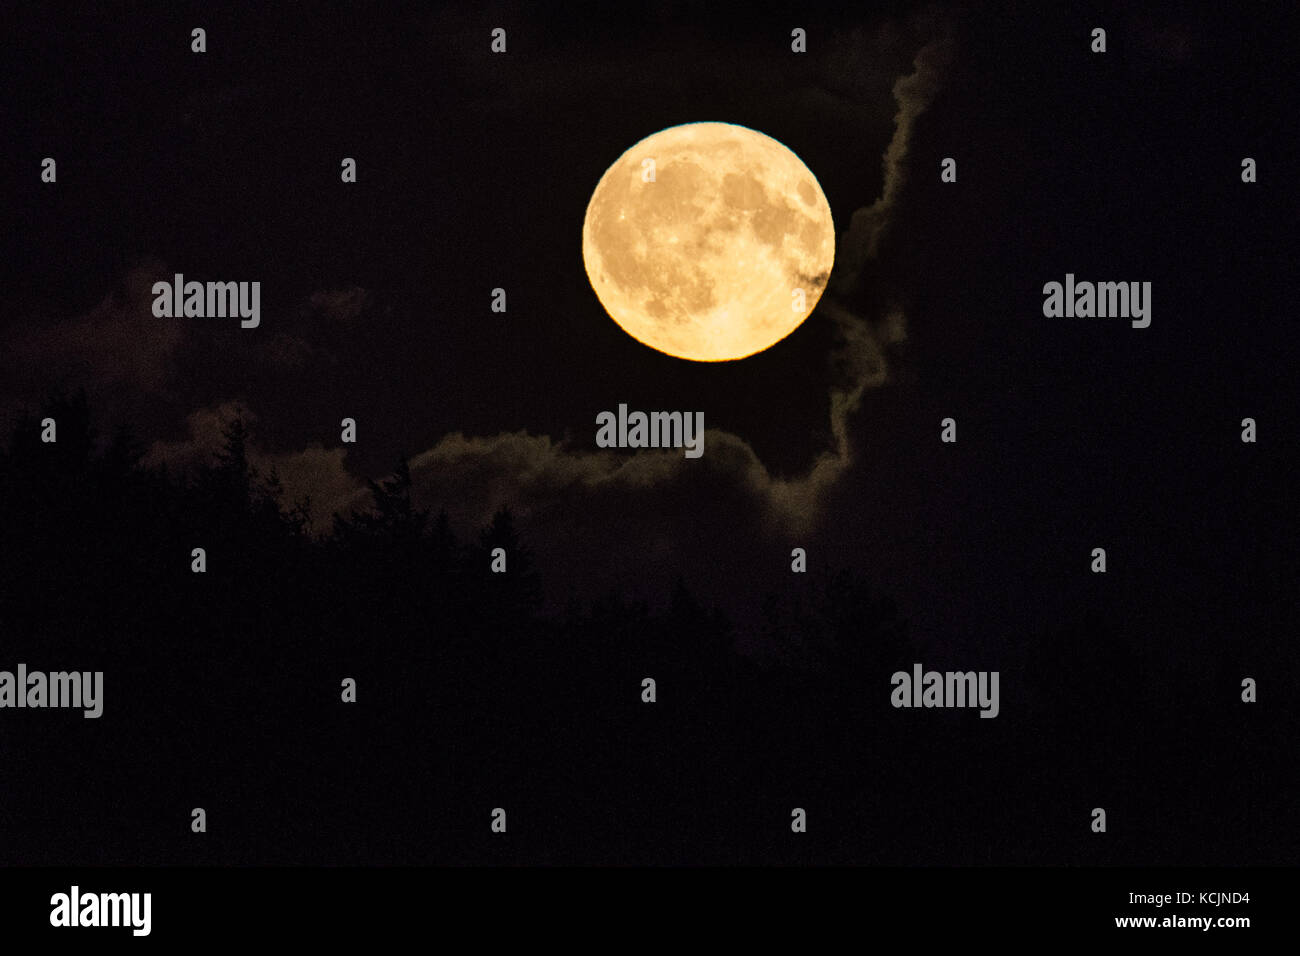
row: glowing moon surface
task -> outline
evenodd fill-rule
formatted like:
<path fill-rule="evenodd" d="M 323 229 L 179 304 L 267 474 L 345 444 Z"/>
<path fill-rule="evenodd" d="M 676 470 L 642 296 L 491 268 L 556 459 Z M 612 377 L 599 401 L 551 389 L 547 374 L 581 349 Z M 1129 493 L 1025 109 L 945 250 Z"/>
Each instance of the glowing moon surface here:
<path fill-rule="evenodd" d="M 587 275 L 602 305 L 619 326 L 639 341 L 669 355 L 697 361 L 737 360 L 768 348 L 796 329 L 812 311 L 826 286 L 834 259 L 834 228 L 829 205 L 815 177 L 792 151 L 768 136 L 742 126 L 707 121 L 671 127 L 647 137 L 626 151 L 602 176 L 588 204 L 583 229 L 583 254 Z"/>

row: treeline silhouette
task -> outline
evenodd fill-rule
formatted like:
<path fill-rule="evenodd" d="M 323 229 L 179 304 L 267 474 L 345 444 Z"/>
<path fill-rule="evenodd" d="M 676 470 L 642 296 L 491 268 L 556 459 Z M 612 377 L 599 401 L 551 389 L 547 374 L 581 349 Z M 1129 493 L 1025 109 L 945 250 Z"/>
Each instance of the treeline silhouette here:
<path fill-rule="evenodd" d="M 373 504 L 313 536 L 311 502 L 287 502 L 275 476 L 249 462 L 249 428 L 238 418 L 226 424 L 224 449 L 192 473 L 143 466 L 144 445 L 125 428 L 97 436 L 84 393 L 58 396 L 19 422 L 0 458 L 0 669 L 104 671 L 103 718 L 51 710 L 0 710 L 0 864 L 264 863 L 541 864 L 1262 862 L 1281 852 L 1267 830 L 1270 744 L 1255 739 L 1245 712 L 1190 701 L 1177 715 L 1145 709 L 1143 678 L 1122 635 L 1099 620 L 1068 626 L 985 662 L 946 661 L 917 646 L 896 608 L 853 569 L 791 573 L 789 589 L 760 596 L 762 632 L 743 635 L 683 580 L 666 581 L 659 606 L 612 593 L 544 614 L 546 578 L 582 570 L 538 567 L 506 503 L 469 541 L 457 536 L 444 512 L 416 506 L 406 465 L 369 486 Z M 890 707 L 890 674 L 920 661 L 929 669 L 1001 669 L 1001 716 L 979 720 L 976 710 L 901 710 Z M 1088 830 L 1093 806 L 1111 814 L 1107 835 Z M 793 808 L 806 810 L 808 833 L 791 833 Z M 42 418 L 57 420 L 57 442 L 41 441 Z M 207 833 L 191 832 L 191 810 L 205 809 Z M 491 552 L 506 550 L 507 573 L 491 572 Z M 506 810 L 507 833 L 491 832 L 491 812 Z M 192 549 L 206 549 L 206 572 L 192 573 Z M 343 679 L 356 680 L 356 704 L 341 701 Z M 656 703 L 642 702 L 645 677 L 656 681 Z"/>

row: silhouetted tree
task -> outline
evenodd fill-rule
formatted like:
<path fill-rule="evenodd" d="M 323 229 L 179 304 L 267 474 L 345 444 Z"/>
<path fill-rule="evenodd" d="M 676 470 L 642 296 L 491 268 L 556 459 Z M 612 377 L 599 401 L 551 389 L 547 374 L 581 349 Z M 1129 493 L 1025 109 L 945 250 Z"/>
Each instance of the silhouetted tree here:
<path fill-rule="evenodd" d="M 523 543 L 516 528 L 513 513 L 509 507 L 503 505 L 494 514 L 490 524 L 480 532 L 478 548 L 472 558 L 481 570 L 485 601 L 495 610 L 491 617 L 498 626 L 505 621 L 527 622 L 536 614 L 542 603 L 541 582 L 532 550 Z M 506 568 L 505 573 L 492 573 L 491 568 L 493 551 L 498 548 L 504 549 Z"/>
<path fill-rule="evenodd" d="M 140 444 L 126 429 L 100 440 L 84 395 L 72 393 L 23 418 L 0 456 L 0 612 L 8 661 L 104 668 L 112 674 L 114 718 L 130 722 L 132 734 L 78 737 L 65 723 L 39 722 L 5 740 L 18 760 L 52 775 L 103 766 L 123 804 L 145 814 L 218 789 L 245 843 L 229 850 L 94 816 L 95 834 L 61 854 L 54 824 L 12 833 L 5 846 L 30 862 L 65 862 L 91 845 L 92 862 L 265 860 L 279 862 L 793 862 L 812 852 L 820 862 L 949 862 L 977 852 L 1012 862 L 1089 859 L 1072 847 L 983 845 L 969 836 L 1009 812 L 988 795 L 1014 792 L 1021 815 L 1054 813 L 1062 792 L 1124 791 L 1155 805 L 1171 787 L 1205 782 L 1166 722 L 1136 726 L 1159 688 L 1130 632 L 1099 611 L 1032 637 L 1002 669 L 1005 716 L 994 723 L 968 712 L 905 712 L 890 707 L 890 674 L 923 660 L 897 608 L 856 569 L 819 570 L 762 599 L 761 634 L 738 631 L 685 576 L 667 581 L 657 604 L 615 590 L 546 614 L 540 567 L 508 506 L 467 542 L 459 541 L 446 511 L 417 506 L 408 463 L 369 485 L 371 506 L 333 519 L 332 533 L 316 540 L 306 534 L 309 502 L 286 508 L 276 472 L 258 470 L 250 426 L 239 416 L 225 425 L 221 451 L 190 474 L 148 466 Z M 528 841 L 491 841 L 443 829 L 435 841 L 411 840 L 411 807 L 457 813 L 489 792 L 536 819 L 567 819 L 581 799 L 583 827 L 538 826 Z M 1227 721 L 1218 706 L 1178 714 L 1220 756 L 1240 742 L 1255 767 L 1279 763 L 1244 706 Z M 875 822 L 869 840 L 756 840 L 789 805 Z M 361 704 L 344 706 L 337 696 L 343 676 L 357 678 Z M 58 443 L 40 442 L 42 417 L 58 419 Z M 208 573 L 190 572 L 194 546 L 208 549 Z M 39 806 L 20 798 L 9 810 L 40 821 Z M 506 573 L 491 572 L 494 548 L 506 550 Z M 657 680 L 657 702 L 642 701 L 644 678 Z M 1123 699 L 1098 715 L 1093 708 L 1108 693 Z M 1249 770 L 1238 787 L 1243 795 L 1260 789 Z M 139 775 L 144 764 L 166 766 L 165 775 Z M 748 654 L 758 645 L 767 651 L 759 667 Z"/>

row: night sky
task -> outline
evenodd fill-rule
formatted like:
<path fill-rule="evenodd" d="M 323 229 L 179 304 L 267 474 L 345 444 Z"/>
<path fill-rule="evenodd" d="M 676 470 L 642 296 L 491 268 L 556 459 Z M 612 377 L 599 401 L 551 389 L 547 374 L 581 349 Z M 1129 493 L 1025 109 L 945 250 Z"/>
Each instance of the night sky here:
<path fill-rule="evenodd" d="M 506 503 L 538 557 L 551 607 L 611 589 L 660 601 L 676 575 L 738 622 L 738 646 L 755 653 L 759 593 L 790 586 L 790 549 L 806 547 L 811 570 L 851 566 L 894 600 L 931 665 L 1016 670 L 1025 647 L 1055 641 L 1085 661 L 1094 628 L 1120 633 L 1156 710 L 1196 693 L 1234 695 L 1241 676 L 1254 675 L 1276 700 L 1294 666 L 1296 512 L 1289 463 L 1296 433 L 1293 220 L 1283 215 L 1295 121 L 1284 13 L 1070 5 L 1069 13 L 893 3 L 834 15 L 773 3 L 707 17 L 675 2 L 555 10 L 522 3 L 320 13 L 288 4 L 235 16 L 170 4 L 162 13 L 34 13 L 10 17 L 4 102 L 5 307 L 0 315 L 0 409 L 6 425 L 56 386 L 85 388 L 102 429 L 129 421 L 155 462 L 183 469 L 218 449 L 222 419 L 242 407 L 253 423 L 255 461 L 276 468 L 291 496 L 311 494 L 317 531 L 329 531 L 331 511 L 365 505 L 365 484 L 409 458 L 418 499 L 468 534 Z M 587 202 L 603 171 L 630 145 L 664 127 L 703 119 L 748 125 L 786 144 L 816 174 L 837 228 L 837 270 L 823 302 L 794 334 L 756 357 L 719 364 L 679 361 L 636 342 L 607 317 L 583 273 L 581 230 Z M 708 433 L 703 457 L 596 449 L 594 416 L 625 401 L 633 409 L 703 410 Z M 150 285 L 178 271 L 188 279 L 262 282 L 261 327 L 245 331 L 234 319 L 154 319 Z M 1042 286 L 1071 272 L 1080 280 L 1152 282 L 1152 325 L 1136 330 L 1124 319 L 1044 317 Z M 1070 696 L 1068 665 L 1048 683 L 1003 683 L 1003 721 L 1033 698 Z M 358 420 L 357 444 L 339 443 L 342 417 Z M 1107 575 L 1088 572 L 1092 548 L 1107 549 Z M 39 181 L 42 157 L 57 158 L 58 184 Z M 507 28 L 508 53 L 490 53 L 489 31 Z M 190 53 L 191 27 L 207 29 L 207 53 Z M 807 29 L 808 53 L 790 53 L 792 27 Z M 1107 28 L 1108 52 L 1089 52 L 1094 26 Z M 358 183 L 340 182 L 342 158 L 357 159 Z M 508 313 L 490 311 L 492 288 L 507 289 Z M 957 444 L 940 442 L 941 419 L 957 420 Z M 942 158 L 957 159 L 957 183 L 940 182 Z M 1258 160 L 1258 183 L 1241 182 L 1244 156 Z M 1258 443 L 1239 440 L 1245 416 L 1258 421 Z"/>

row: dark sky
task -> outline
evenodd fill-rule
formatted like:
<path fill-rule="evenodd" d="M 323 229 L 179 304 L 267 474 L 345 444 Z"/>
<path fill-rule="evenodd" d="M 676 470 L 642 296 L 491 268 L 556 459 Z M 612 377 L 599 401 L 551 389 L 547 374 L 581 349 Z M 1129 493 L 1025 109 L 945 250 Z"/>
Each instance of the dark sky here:
<path fill-rule="evenodd" d="M 24 13 L 7 31 L 4 179 L 8 223 L 0 339 L 0 405 L 8 418 L 56 384 L 85 386 L 104 425 L 129 420 L 159 460 L 182 462 L 212 450 L 221 415 L 242 404 L 255 420 L 259 455 L 292 489 L 338 505 L 408 455 L 422 499 L 470 529 L 504 502 L 516 507 L 555 600 L 616 587 L 659 595 L 675 573 L 743 620 L 763 588 L 787 586 L 790 547 L 808 547 L 811 566 L 851 565 L 875 579 L 939 657 L 965 652 L 964 666 L 1044 633 L 1115 618 L 1162 655 L 1194 668 L 1204 653 L 1249 655 L 1280 640 L 1295 521 L 1282 455 L 1296 435 L 1290 235 L 1279 211 L 1294 128 L 1286 31 L 1255 13 L 1140 10 L 1129 4 L 1012 17 L 955 5 L 857 5 L 852 16 L 810 15 L 801 4 L 702 18 L 683 3 L 544 13 L 534 4 L 469 5 L 395 14 L 310 12 L 290 6 L 235 16 L 169 6 L 164 14 Z M 600 174 L 631 144 L 664 127 L 700 119 L 746 124 L 787 144 L 820 179 L 840 236 L 837 285 L 801 329 L 763 354 L 736 363 L 696 364 L 664 356 L 627 337 L 603 312 L 582 271 L 580 225 Z M 703 410 L 710 432 L 702 459 L 594 451 L 595 414 L 625 401 L 633 408 Z M 234 320 L 154 320 L 148 286 L 176 271 L 194 279 L 262 282 L 262 326 L 242 331 Z M 1117 319 L 1045 319 L 1041 287 L 1070 271 L 1081 279 L 1153 282 L 1152 326 L 1140 331 Z M 1107 547 L 1112 571 L 1102 580 L 1086 570 L 1092 547 Z M 357 418 L 360 443 L 344 450 L 338 422 Z M 1259 420 L 1259 444 L 1238 441 L 1243 416 Z M 489 30 L 507 28 L 509 53 L 490 54 Z M 808 29 L 808 54 L 789 52 L 791 27 Z M 39 182 L 41 157 L 58 159 L 58 184 Z M 1240 182 L 1241 157 L 1258 159 L 1259 183 Z M 958 444 L 939 443 L 942 417 L 958 420 Z M 1108 29 L 1108 53 L 1088 51 L 1093 26 Z M 834 435 L 834 403 L 848 401 L 843 443 Z M 358 183 L 339 182 L 342 157 L 357 158 Z M 491 288 L 508 290 L 508 314 L 489 311 Z M 938 181 L 944 156 L 958 159 L 958 183 Z M 208 53 L 189 52 L 193 26 L 207 29 Z"/>

